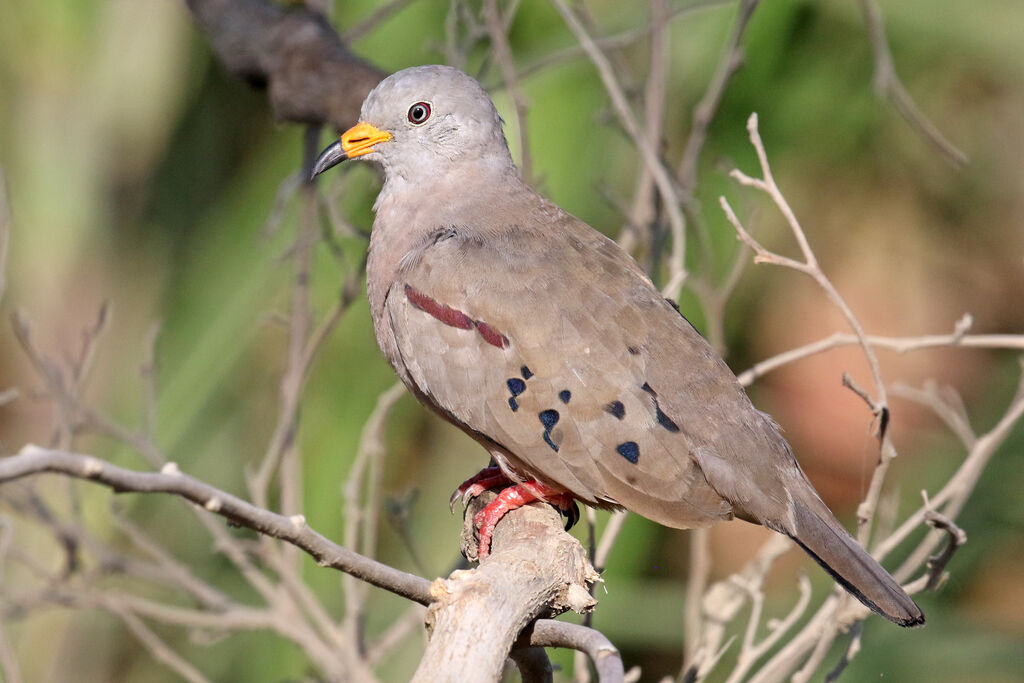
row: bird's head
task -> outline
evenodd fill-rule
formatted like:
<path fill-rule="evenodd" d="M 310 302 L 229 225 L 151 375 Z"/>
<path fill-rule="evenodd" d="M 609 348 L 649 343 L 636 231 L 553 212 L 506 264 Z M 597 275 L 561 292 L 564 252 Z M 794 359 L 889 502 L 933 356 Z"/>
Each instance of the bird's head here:
<path fill-rule="evenodd" d="M 388 178 L 397 175 L 410 180 L 421 174 L 437 175 L 466 160 L 479 164 L 510 168 L 512 163 L 501 127 L 502 121 L 488 95 L 475 79 L 451 67 L 435 65 L 409 68 L 387 77 L 368 95 L 362 106 L 359 122 L 341 135 L 339 140 L 324 150 L 316 162 L 311 174 L 315 176 L 347 159 L 361 158 L 382 163 Z"/>

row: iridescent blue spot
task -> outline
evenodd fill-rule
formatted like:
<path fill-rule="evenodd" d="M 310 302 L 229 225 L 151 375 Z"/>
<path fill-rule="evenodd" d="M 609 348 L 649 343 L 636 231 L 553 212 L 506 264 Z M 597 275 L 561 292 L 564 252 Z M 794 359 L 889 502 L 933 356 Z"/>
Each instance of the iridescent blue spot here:
<path fill-rule="evenodd" d="M 538 416 L 545 429 L 546 433 L 551 431 L 551 430 L 557 423 L 560 417 L 558 411 L 553 409 L 546 409 L 548 410 L 541 411 Z"/>
<path fill-rule="evenodd" d="M 638 443 L 631 441 L 630 441 L 617 445 L 616 450 L 619 454 L 630 462 L 636 464 L 639 458 L 639 452 Z"/>
<path fill-rule="evenodd" d="M 513 412 L 517 411 L 519 407 L 517 400 L 513 397 L 509 397 L 508 402 L 509 406 Z"/>
<path fill-rule="evenodd" d="M 523 379 L 527 380 L 532 377 L 534 373 L 524 364 L 521 368 L 521 374 Z"/>
<path fill-rule="evenodd" d="M 545 431 L 543 436 L 544 440 L 549 446 L 553 451 L 558 452 L 559 448 L 557 444 L 555 444 L 552 440 L 549 432 Z"/>
<path fill-rule="evenodd" d="M 620 420 L 624 419 L 625 411 L 624 404 L 620 401 L 616 400 L 611 402 L 605 406 L 605 410 Z"/>
<path fill-rule="evenodd" d="M 526 390 L 526 384 L 522 379 L 516 378 L 511 378 L 507 380 L 507 385 L 509 390 L 513 396 L 517 396 Z"/>
<path fill-rule="evenodd" d="M 560 391 L 558 395 L 560 400 L 565 404 L 568 404 L 571 398 L 571 392 L 566 389 L 561 391 Z"/>

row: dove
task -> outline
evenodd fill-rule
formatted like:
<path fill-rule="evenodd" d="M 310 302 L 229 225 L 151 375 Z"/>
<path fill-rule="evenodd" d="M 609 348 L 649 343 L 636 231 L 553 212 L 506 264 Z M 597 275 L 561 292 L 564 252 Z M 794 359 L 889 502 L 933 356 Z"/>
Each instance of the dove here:
<path fill-rule="evenodd" d="M 359 121 L 323 152 L 314 164 L 313 177 L 350 158 L 382 165 L 385 179 L 375 203 L 367 264 L 367 291 L 377 344 L 406 386 L 420 401 L 476 440 L 496 462 L 462 485 L 452 497 L 469 496 L 500 484 L 507 487 L 473 520 L 479 531 L 479 558 L 487 557 L 493 528 L 508 510 L 541 499 L 574 514 L 576 501 L 601 508 L 624 508 L 670 528 L 695 528 L 738 517 L 790 537 L 848 591 L 870 609 L 901 626 L 923 625 L 925 616 L 899 583 L 848 534 L 813 488 L 773 419 L 754 407 L 732 371 L 674 305 L 662 297 L 645 272 L 616 243 L 526 186 L 512 160 L 496 108 L 478 81 L 456 69 L 438 65 L 408 68 L 383 79 L 364 101 Z"/>

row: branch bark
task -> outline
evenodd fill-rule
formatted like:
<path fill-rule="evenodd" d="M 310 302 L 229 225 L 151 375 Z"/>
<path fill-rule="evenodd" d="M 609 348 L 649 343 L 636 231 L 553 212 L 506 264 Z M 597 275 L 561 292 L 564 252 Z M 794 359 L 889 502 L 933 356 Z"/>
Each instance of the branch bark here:
<path fill-rule="evenodd" d="M 259 0 L 187 0 L 187 4 L 222 64 L 235 76 L 256 87 L 265 87 L 277 120 L 305 124 L 328 124 L 343 131 L 357 120 L 362 102 L 371 89 L 388 74 L 350 52 L 323 15 L 303 7 L 286 8 Z"/>
<path fill-rule="evenodd" d="M 426 651 L 412 680 L 416 683 L 431 683 L 466 680 L 470 671 L 474 680 L 499 680 L 513 644 L 527 625 L 538 617 L 558 614 L 569 609 L 582 613 L 593 609 L 596 604 L 587 587 L 600 578 L 587 559 L 586 551 L 577 540 L 563 531 L 560 516 L 549 504 L 535 503 L 505 517 L 495 530 L 491 555 L 474 570 L 454 572 L 448 579 L 438 579 L 431 585 L 430 594 L 435 601 L 428 610 L 426 621 L 431 634 Z M 463 544 L 468 555 L 476 554 L 472 516 L 495 496 L 488 492 L 472 501 L 466 511 Z"/>

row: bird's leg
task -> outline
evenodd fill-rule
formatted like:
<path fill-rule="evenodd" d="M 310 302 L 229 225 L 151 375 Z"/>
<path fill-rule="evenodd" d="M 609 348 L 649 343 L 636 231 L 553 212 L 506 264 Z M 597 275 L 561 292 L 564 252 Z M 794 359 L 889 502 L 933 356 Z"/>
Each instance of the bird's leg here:
<path fill-rule="evenodd" d="M 485 491 L 496 487 L 511 484 L 512 482 L 497 465 L 492 465 L 481 470 L 476 474 L 462 483 L 451 495 L 449 503 L 452 511 L 457 500 L 461 499 L 465 507 L 469 500 L 478 496 Z"/>
<path fill-rule="evenodd" d="M 569 521 L 565 529 L 570 528 L 579 518 L 579 509 L 573 497 L 564 491 L 547 486 L 536 481 L 529 481 L 509 486 L 501 491 L 498 496 L 475 515 L 473 522 L 478 531 L 479 537 L 477 554 L 480 561 L 484 560 L 490 553 L 491 538 L 495 527 L 504 515 L 511 511 L 535 501 L 541 500 L 554 505 L 567 514 Z"/>

